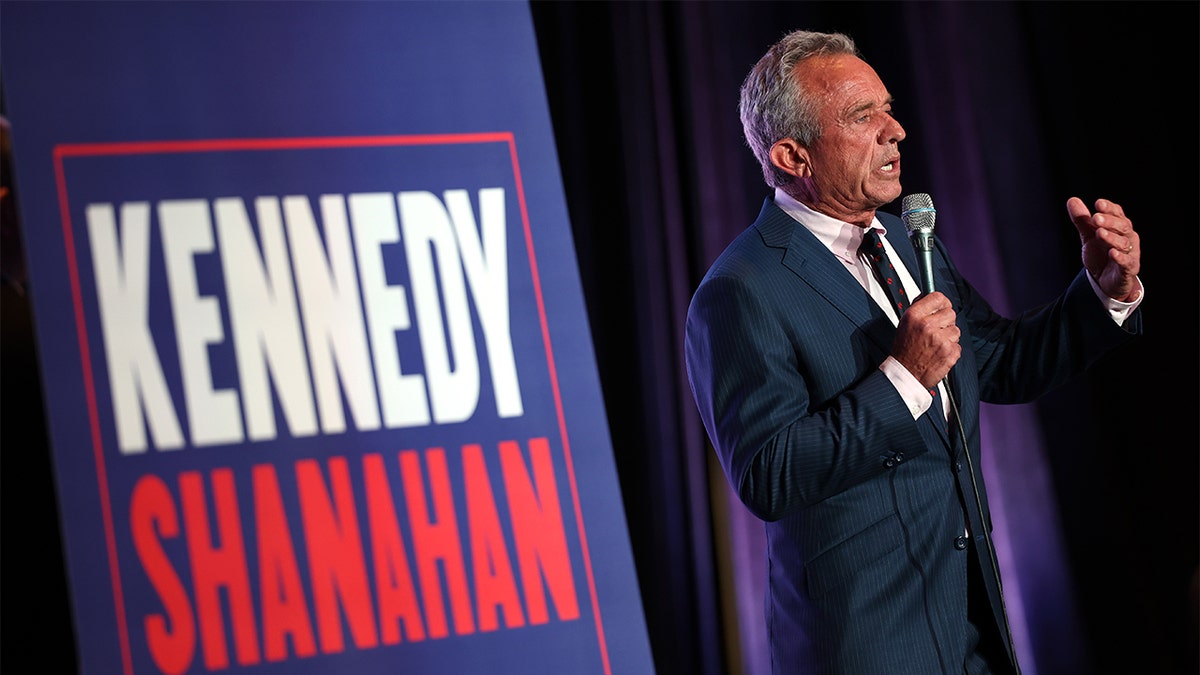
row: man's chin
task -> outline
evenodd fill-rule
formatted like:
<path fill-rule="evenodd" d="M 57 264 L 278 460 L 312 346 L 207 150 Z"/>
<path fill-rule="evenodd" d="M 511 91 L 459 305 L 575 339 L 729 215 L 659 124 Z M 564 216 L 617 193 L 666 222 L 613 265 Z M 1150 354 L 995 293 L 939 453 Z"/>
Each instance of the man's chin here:
<path fill-rule="evenodd" d="M 878 202 L 874 208 L 877 208 L 893 202 L 900 198 L 903 191 L 898 180 L 889 185 L 884 189 L 880 190 L 871 196 L 878 198 L 874 200 Z"/>

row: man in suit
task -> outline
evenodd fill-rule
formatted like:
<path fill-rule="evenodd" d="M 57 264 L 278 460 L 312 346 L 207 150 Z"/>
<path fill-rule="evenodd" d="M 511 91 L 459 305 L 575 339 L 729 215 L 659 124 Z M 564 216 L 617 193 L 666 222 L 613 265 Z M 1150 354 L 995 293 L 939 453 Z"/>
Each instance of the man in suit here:
<path fill-rule="evenodd" d="M 775 44 L 752 70 L 742 86 L 741 113 L 745 134 L 773 191 L 754 223 L 719 256 L 695 292 L 686 322 L 687 371 L 701 416 L 733 489 L 752 512 L 765 521 L 768 551 L 766 615 L 774 672 L 855 674 L 1019 673 L 1008 630 L 980 468 L 979 403 L 1024 403 L 1049 390 L 1141 331 L 1138 236 L 1119 204 L 1100 198 L 1091 210 L 1077 197 L 1067 201 L 1068 214 L 1081 236 L 1083 270 L 1057 300 L 1011 319 L 998 315 L 960 274 L 938 241 L 932 254 L 935 293 L 920 294 L 918 262 L 899 218 L 876 210 L 901 196 L 899 144 L 906 132 L 891 114 L 891 96 L 845 35 L 795 32 Z M 896 268 L 886 276 L 907 294 L 893 302 L 858 247 L 871 228 L 886 234 L 878 246 Z"/>

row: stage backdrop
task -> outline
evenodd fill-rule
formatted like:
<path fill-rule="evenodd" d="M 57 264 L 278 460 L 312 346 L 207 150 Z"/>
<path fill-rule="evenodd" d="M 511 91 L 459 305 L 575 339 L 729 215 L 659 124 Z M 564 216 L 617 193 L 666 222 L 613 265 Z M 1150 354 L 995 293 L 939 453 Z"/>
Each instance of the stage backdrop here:
<path fill-rule="evenodd" d="M 642 673 L 652 666 L 528 7 L 519 2 L 4 3 L 3 71 L 82 670 L 87 672 Z"/>

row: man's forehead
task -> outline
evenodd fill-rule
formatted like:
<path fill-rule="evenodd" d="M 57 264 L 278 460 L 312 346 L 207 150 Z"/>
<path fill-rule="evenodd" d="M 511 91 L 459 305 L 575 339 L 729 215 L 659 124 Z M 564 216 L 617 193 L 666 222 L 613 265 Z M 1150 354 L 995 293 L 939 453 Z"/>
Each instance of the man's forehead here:
<path fill-rule="evenodd" d="M 875 72 L 867 63 L 852 55 L 839 54 L 812 57 L 798 63 L 794 75 L 841 113 L 872 109 L 890 104 L 892 97 Z"/>

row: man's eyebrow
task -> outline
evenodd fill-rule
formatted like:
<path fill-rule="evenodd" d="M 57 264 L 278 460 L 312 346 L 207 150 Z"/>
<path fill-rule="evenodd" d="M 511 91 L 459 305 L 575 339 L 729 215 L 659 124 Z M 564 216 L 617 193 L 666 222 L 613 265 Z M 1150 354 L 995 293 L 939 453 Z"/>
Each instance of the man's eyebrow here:
<path fill-rule="evenodd" d="M 863 101 L 856 105 L 850 108 L 846 112 L 847 116 L 851 116 L 856 114 L 862 112 L 878 108 L 885 108 L 892 105 L 894 101 L 893 96 L 889 96 L 883 100 L 882 104 L 877 106 L 874 101 Z"/>

